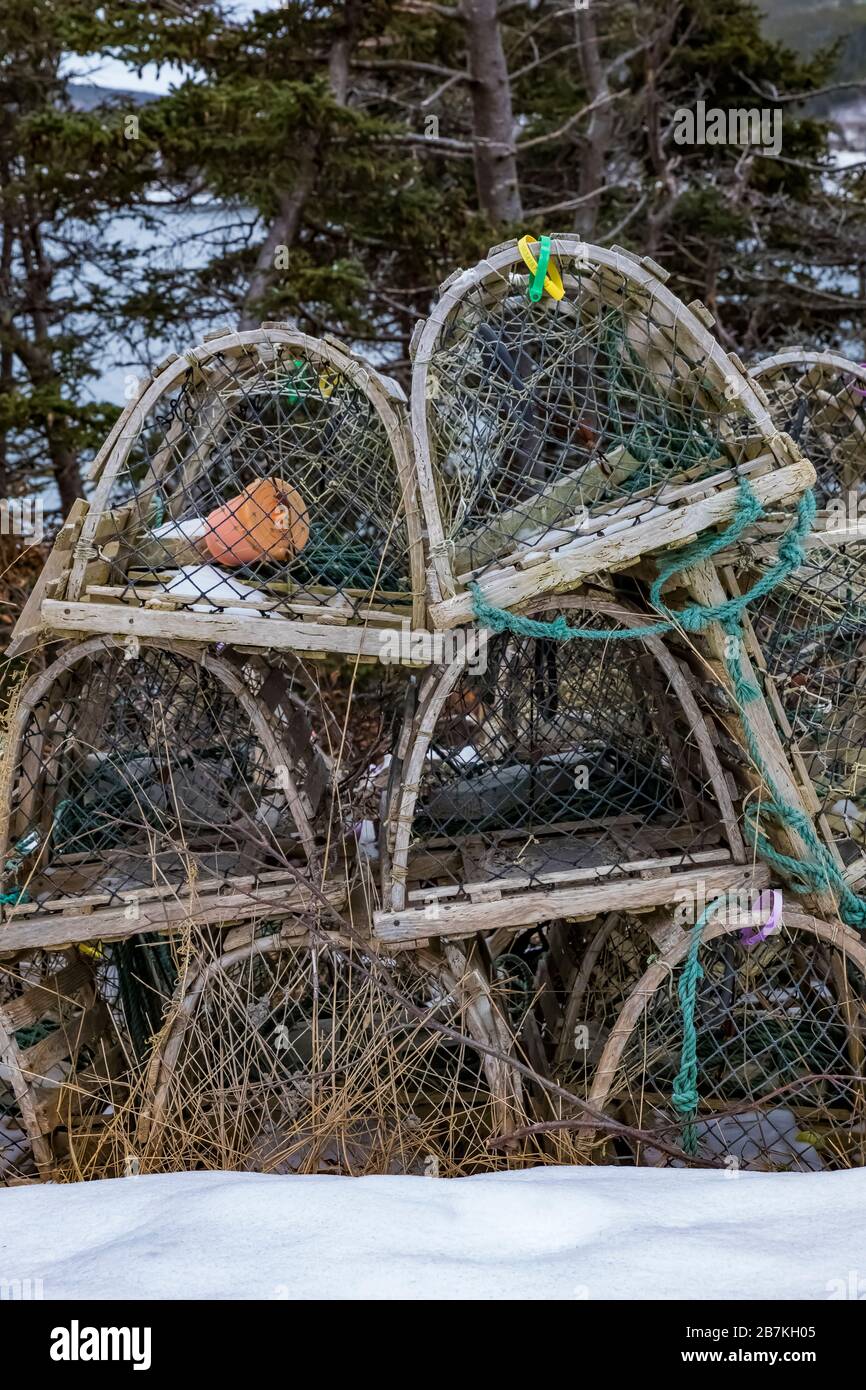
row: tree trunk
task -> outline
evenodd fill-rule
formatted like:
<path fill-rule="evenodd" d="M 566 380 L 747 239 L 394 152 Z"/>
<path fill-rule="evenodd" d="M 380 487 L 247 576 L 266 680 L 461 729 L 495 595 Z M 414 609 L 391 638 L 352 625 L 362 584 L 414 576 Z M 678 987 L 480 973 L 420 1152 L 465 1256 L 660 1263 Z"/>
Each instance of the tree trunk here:
<path fill-rule="evenodd" d="M 575 214 L 574 229 L 585 240 L 592 241 L 595 235 L 605 178 L 606 160 L 613 127 L 613 106 L 609 99 L 609 88 L 600 56 L 595 23 L 590 10 L 577 12 L 576 23 L 580 64 L 590 103 L 600 103 L 592 112 L 580 159 L 578 186 L 578 196 L 585 199 L 579 204 Z"/>
<path fill-rule="evenodd" d="M 472 100 L 475 181 L 480 208 L 492 224 L 499 226 L 521 222 L 523 214 L 514 137 L 515 129 L 510 81 L 497 10 L 497 0 L 462 0 L 461 13 L 465 21 Z"/>
<path fill-rule="evenodd" d="M 307 143 L 299 160 L 296 178 L 291 189 L 282 191 L 279 197 L 279 209 L 257 257 L 256 264 L 245 294 L 239 318 L 240 329 L 255 328 L 261 320 L 261 305 L 275 279 L 277 252 L 282 249 L 287 256 L 297 239 L 306 203 L 315 186 L 319 170 L 319 143 L 313 136 Z M 351 58 L 359 28 L 362 0 L 344 0 L 343 21 L 332 43 L 328 60 L 329 85 L 335 102 L 341 106 L 347 105 Z"/>
<path fill-rule="evenodd" d="M 315 144 L 311 142 L 299 161 L 297 178 L 291 191 L 280 195 L 280 207 L 258 254 L 254 271 L 247 287 L 238 324 L 242 330 L 256 328 L 261 320 L 260 306 L 275 278 L 277 254 L 284 247 L 287 254 L 295 242 L 305 204 L 315 183 L 317 159 Z"/>
<path fill-rule="evenodd" d="M 54 269 L 44 247 L 39 210 L 27 200 L 17 226 L 24 273 L 24 290 L 33 332 L 29 339 L 22 333 L 18 334 L 12 348 L 35 388 L 54 388 L 60 396 L 63 381 L 55 366 L 55 345 L 51 336 L 48 307 Z M 71 446 L 65 421 L 46 412 L 43 425 L 47 449 L 64 517 L 75 501 L 83 495 L 83 481 L 80 472 L 78 450 Z"/>

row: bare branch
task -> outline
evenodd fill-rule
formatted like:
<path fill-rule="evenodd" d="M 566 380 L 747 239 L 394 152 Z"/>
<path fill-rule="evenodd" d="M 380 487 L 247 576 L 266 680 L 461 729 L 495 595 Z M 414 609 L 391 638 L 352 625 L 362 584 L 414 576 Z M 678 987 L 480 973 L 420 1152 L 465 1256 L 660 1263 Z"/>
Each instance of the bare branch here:
<path fill-rule="evenodd" d="M 603 105 L 617 101 L 620 97 L 620 93 L 611 93 L 599 98 L 573 114 L 562 126 L 551 132 L 517 142 L 517 149 L 521 151 L 551 143 L 561 138 L 587 115 Z"/>
<path fill-rule="evenodd" d="M 860 79 L 836 83 L 812 90 L 803 92 L 780 95 L 775 91 L 766 92 L 746 74 L 739 69 L 736 69 L 738 77 L 759 96 L 766 101 L 772 101 L 779 104 L 804 102 L 816 97 L 844 90 L 854 89 L 859 90 L 866 88 L 866 79 Z"/>

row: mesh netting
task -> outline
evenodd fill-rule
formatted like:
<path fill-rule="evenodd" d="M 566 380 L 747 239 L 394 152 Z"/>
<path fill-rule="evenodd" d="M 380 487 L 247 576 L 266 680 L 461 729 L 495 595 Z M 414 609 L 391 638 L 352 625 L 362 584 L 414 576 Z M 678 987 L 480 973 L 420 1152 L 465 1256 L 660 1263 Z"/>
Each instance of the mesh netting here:
<path fill-rule="evenodd" d="M 94 542 L 97 559 L 90 564 L 83 588 L 92 596 L 256 617 L 316 617 L 339 624 L 364 611 L 374 593 L 378 601 L 409 612 L 420 571 L 413 578 L 402 481 L 394 448 L 405 448 L 398 411 L 380 378 L 335 350 L 305 339 L 303 348 L 262 332 L 241 348 L 199 349 L 185 373 L 169 368 L 162 393 L 122 431 L 104 466 L 103 501 L 84 526 L 83 538 Z"/>
<path fill-rule="evenodd" d="M 596 880 L 623 869 L 639 872 L 662 860 L 670 866 L 729 858 L 732 826 L 729 795 L 715 757 L 709 730 L 681 670 L 658 641 L 607 642 L 578 639 L 565 643 L 503 634 L 488 641 L 485 670 L 475 672 L 458 663 L 443 673 L 417 718 L 405 786 L 392 807 L 395 879 L 408 859 L 409 898 L 436 897 L 436 889 L 498 881 L 506 888 Z M 612 624 L 607 612 L 579 609 L 579 622 L 601 630 Z M 563 609 L 548 607 L 542 615 L 551 620 Z M 565 607 L 566 616 L 574 622 L 574 608 Z M 419 773 L 417 800 L 412 784 Z M 618 609 L 620 619 L 635 616 Z"/>
<path fill-rule="evenodd" d="M 754 629 L 770 676 L 774 681 L 796 744 L 835 838 L 863 848 L 866 823 L 866 726 L 862 697 L 866 651 L 866 553 L 861 545 L 810 549 L 807 562 L 754 612 Z"/>
<path fill-rule="evenodd" d="M 133 1144 L 145 1171 L 176 1167 L 245 1168 L 273 1172 L 413 1172 L 432 1176 L 481 1170 L 503 1160 L 486 1147 L 486 1138 L 525 1121 L 519 1078 L 498 1060 L 481 1058 L 471 1048 L 429 1030 L 383 987 L 375 969 L 354 970 L 352 954 L 263 936 L 250 945 L 221 954 L 219 946 L 200 943 L 198 963 L 191 968 L 140 1097 L 136 1136 L 118 1123 L 118 1145 Z M 429 1019 L 435 1019 L 507 1052 L 511 1037 L 483 976 L 458 947 L 449 946 L 438 956 L 421 950 L 387 963 L 387 980 Z"/>
<path fill-rule="evenodd" d="M 618 1013 L 645 968 L 647 959 L 656 950 L 639 919 L 613 912 L 582 927 L 570 926 L 568 934 L 570 950 L 566 957 L 549 931 L 543 967 L 537 973 L 538 1007 L 542 1011 L 548 1055 L 556 1078 L 585 1095 Z M 546 999 L 552 998 L 556 1007 L 551 1010 Z"/>
<path fill-rule="evenodd" d="M 293 792 L 300 815 L 308 765 L 280 749 L 263 714 L 255 723 L 243 701 L 245 686 L 230 687 L 216 672 L 219 668 L 161 648 L 143 646 L 136 656 L 107 640 L 73 651 L 37 682 L 36 699 L 26 709 L 12 788 L 9 845 L 2 886 L 9 902 L 17 894 L 19 916 L 23 910 L 128 906 L 130 890 L 147 890 L 137 901 L 170 894 L 177 885 L 195 881 L 198 892 L 236 874 L 257 874 L 302 851 L 301 833 L 294 819 L 289 792 Z"/>
<path fill-rule="evenodd" d="M 587 515 L 606 512 L 634 526 L 656 501 L 684 500 L 690 485 L 757 456 L 767 443 L 759 424 L 734 406 L 743 379 L 738 366 L 723 356 L 696 318 L 650 277 L 636 278 L 594 260 L 560 257 L 566 293 L 559 302 L 546 293 L 536 304 L 527 297 L 529 280 L 516 253 L 497 275 L 484 262 L 475 280 L 446 313 L 436 336 L 417 357 L 413 386 L 416 409 L 426 409 L 427 437 L 419 445 L 429 456 L 449 563 L 457 576 L 512 562 L 525 550 L 556 548 L 587 534 Z"/>
<path fill-rule="evenodd" d="M 766 394 L 774 421 L 795 440 L 816 471 L 816 493 L 820 504 L 826 504 L 851 492 L 861 499 L 866 485 L 866 369 L 835 355 L 792 350 L 753 368 L 752 375 Z"/>
<path fill-rule="evenodd" d="M 699 1156 L 721 1158 L 745 1168 L 805 1171 L 862 1165 L 866 1156 L 863 1067 L 864 982 L 861 949 L 855 959 L 807 930 L 787 930 L 749 947 L 731 929 L 702 944 L 696 1012 L 699 1105 L 696 1124 Z M 678 968 L 652 967 L 626 1006 L 600 1064 L 591 1099 L 635 1125 L 677 1141 L 682 1122 L 671 1102 L 683 1041 L 682 1009 L 675 986 Z M 668 1161 L 646 1142 L 619 1152 L 624 1161 L 655 1164 Z"/>

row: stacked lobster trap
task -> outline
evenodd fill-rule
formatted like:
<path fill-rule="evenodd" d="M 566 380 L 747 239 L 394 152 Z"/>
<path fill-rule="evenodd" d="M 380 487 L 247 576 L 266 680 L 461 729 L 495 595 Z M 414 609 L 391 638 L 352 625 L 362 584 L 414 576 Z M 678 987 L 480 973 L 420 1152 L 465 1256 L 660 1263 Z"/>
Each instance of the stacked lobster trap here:
<path fill-rule="evenodd" d="M 749 372 L 717 344 L 706 308 L 678 301 L 655 263 L 565 237 L 509 243 L 449 279 L 414 338 L 410 410 L 399 387 L 341 345 L 270 323 L 252 333 L 219 332 L 185 356 L 168 359 L 123 413 L 92 467 L 93 492 L 72 511 L 16 630 L 11 649 L 34 667 L 12 699 L 5 742 L 0 947 L 0 1156 L 9 1180 L 188 1167 L 459 1174 L 506 1162 L 725 1163 L 774 1169 L 850 1166 L 861 1162 L 865 955 L 857 929 L 865 871 L 861 808 L 859 521 L 866 371 L 829 354 L 789 353 Z"/>
<path fill-rule="evenodd" d="M 405 673 L 393 660 L 377 663 L 387 639 L 421 627 L 424 603 L 419 523 L 400 388 L 334 342 L 313 340 L 277 324 L 252 333 L 219 332 L 187 355 L 166 360 L 123 413 L 92 467 L 93 492 L 73 509 L 14 633 L 12 655 L 28 655 L 32 669 L 11 701 L 5 740 L 0 888 L 12 999 L 27 991 L 30 974 L 17 964 L 70 945 L 94 970 L 127 1096 L 124 1106 L 103 1100 L 74 1160 L 102 1161 L 112 1142 L 106 1115 L 125 1119 L 169 1008 L 181 1007 L 203 963 L 231 932 L 270 940 L 275 952 L 315 961 L 313 946 L 298 948 L 296 927 L 344 912 L 368 914 L 376 904 L 374 817 Z M 51 1084 L 74 1088 L 81 1069 L 75 1052 L 67 1075 Z M 44 637 L 63 645 L 44 651 Z"/>

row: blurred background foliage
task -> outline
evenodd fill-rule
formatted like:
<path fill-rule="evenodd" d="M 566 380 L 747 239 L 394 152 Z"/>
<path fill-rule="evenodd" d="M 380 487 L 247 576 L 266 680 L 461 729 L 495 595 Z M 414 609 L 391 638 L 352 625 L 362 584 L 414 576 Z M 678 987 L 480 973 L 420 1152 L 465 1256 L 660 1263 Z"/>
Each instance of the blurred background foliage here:
<path fill-rule="evenodd" d="M 672 289 L 710 305 L 724 346 L 750 358 L 797 341 L 862 354 L 866 228 L 866 5 L 763 0 L 763 12 L 745 0 L 593 0 L 585 11 L 567 0 L 337 0 L 331 4 L 228 0 L 4 0 L 0 25 L 0 495 L 42 495 L 57 519 L 81 492 L 85 465 L 138 380 L 171 348 L 182 349 L 215 324 L 287 319 L 313 334 L 335 333 L 405 378 L 411 330 L 452 268 L 476 261 L 489 246 L 521 233 L 575 229 L 587 239 L 651 255 L 673 273 Z M 702 100 L 709 106 L 783 110 L 782 151 L 675 143 L 674 112 Z M 130 90 L 99 73 L 130 73 Z"/>

